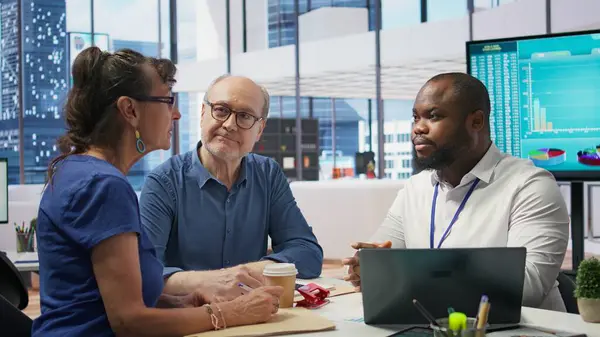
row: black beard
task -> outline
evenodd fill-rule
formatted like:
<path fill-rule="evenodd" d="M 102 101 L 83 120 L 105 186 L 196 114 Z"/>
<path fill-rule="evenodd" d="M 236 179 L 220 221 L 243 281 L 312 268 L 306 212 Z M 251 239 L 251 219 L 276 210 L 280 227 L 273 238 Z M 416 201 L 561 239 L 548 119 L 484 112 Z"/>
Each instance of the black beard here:
<path fill-rule="evenodd" d="M 424 170 L 441 170 L 446 168 L 453 164 L 461 154 L 462 152 L 469 151 L 471 140 L 468 135 L 466 129 L 460 129 L 450 138 L 456 140 L 440 147 L 436 146 L 435 150 L 427 157 L 419 158 L 413 145 L 413 159 L 416 171 L 418 172 Z"/>
<path fill-rule="evenodd" d="M 457 146 L 445 146 L 437 149 L 427 157 L 418 157 L 416 151 L 413 146 L 413 159 L 415 164 L 415 168 L 417 171 L 428 170 L 441 170 L 451 165 L 456 160 Z"/>

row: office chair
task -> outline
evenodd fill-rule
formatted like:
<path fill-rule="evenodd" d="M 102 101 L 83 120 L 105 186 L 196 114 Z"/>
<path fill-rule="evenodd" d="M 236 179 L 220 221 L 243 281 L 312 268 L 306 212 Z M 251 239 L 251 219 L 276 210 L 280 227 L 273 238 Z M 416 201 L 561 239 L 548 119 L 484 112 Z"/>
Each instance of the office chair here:
<path fill-rule="evenodd" d="M 579 314 L 577 303 L 574 293 L 576 284 L 575 282 L 576 272 L 564 270 L 559 272 L 557 279 L 559 283 L 559 290 L 567 311 L 569 313 Z"/>
<path fill-rule="evenodd" d="M 28 306 L 28 293 L 20 273 L 4 253 L 0 252 L 0 335 L 8 337 L 31 337 L 32 320 L 21 311 Z"/>

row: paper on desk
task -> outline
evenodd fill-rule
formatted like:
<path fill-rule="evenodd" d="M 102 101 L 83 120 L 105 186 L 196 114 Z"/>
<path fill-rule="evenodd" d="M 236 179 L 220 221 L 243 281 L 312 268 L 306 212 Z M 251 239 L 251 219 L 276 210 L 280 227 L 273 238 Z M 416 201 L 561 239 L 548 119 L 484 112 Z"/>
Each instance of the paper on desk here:
<path fill-rule="evenodd" d="M 273 319 L 267 323 L 229 328 L 221 330 L 206 332 L 187 336 L 190 337 L 241 337 L 270 336 L 286 334 L 335 330 L 335 324 L 331 321 L 314 313 L 307 309 L 301 308 L 291 308 L 289 309 L 280 309 Z"/>
<path fill-rule="evenodd" d="M 298 284 L 305 285 L 310 283 L 314 283 L 325 289 L 330 290 L 336 288 L 336 286 L 327 284 L 325 284 L 318 282 L 313 281 L 315 280 L 307 279 L 298 279 L 296 280 L 296 284 Z"/>
<path fill-rule="evenodd" d="M 359 323 L 364 324 L 364 317 L 363 313 L 362 304 L 358 306 L 354 307 L 347 307 L 343 310 L 320 311 L 320 314 L 324 317 L 334 322 L 346 322 Z"/>

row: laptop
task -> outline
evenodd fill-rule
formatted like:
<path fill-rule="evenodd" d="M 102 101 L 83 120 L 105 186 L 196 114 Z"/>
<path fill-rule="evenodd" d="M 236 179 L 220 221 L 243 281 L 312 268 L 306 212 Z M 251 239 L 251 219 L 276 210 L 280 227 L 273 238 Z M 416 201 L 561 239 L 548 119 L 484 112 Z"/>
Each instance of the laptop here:
<path fill-rule="evenodd" d="M 469 317 L 476 317 L 482 294 L 488 295 L 491 306 L 488 322 L 491 328 L 505 328 L 511 326 L 517 326 L 521 319 L 521 311 L 525 272 L 526 249 L 522 247 L 500 247 L 496 248 L 405 249 L 362 249 L 359 253 L 361 269 L 361 288 L 365 323 L 370 325 L 409 326 L 428 326 L 429 323 L 414 306 L 413 299 L 417 299 L 435 318 L 448 317 L 448 311 L 450 307 L 456 311 L 465 313 Z"/>

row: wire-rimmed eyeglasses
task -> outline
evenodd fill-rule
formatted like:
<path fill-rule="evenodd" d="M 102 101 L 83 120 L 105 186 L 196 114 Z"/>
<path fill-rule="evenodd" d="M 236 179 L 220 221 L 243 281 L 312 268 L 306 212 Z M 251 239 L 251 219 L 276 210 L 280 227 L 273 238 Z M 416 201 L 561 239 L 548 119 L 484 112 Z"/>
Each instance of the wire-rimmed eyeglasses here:
<path fill-rule="evenodd" d="M 263 117 L 257 117 L 247 112 L 234 110 L 223 104 L 217 103 L 212 103 L 205 99 L 205 103 L 211 108 L 211 115 L 214 119 L 218 121 L 223 122 L 227 121 L 231 114 L 234 114 L 237 126 L 243 129 L 250 129 L 259 121 L 263 120 Z"/>

